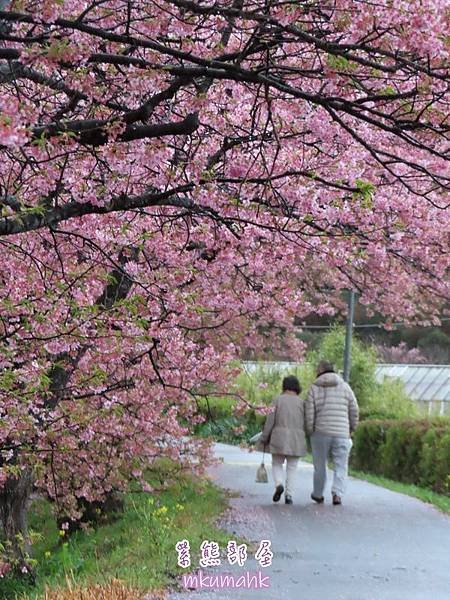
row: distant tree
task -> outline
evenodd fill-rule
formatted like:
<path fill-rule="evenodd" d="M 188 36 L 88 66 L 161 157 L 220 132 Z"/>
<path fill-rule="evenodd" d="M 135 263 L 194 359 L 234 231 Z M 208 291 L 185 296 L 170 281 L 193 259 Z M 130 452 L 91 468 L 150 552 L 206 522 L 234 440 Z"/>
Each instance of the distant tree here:
<path fill-rule="evenodd" d="M 426 357 L 426 362 L 438 364 L 450 364 L 450 336 L 443 331 L 436 328 L 434 328 L 421 338 L 418 342 L 418 347 L 423 355 Z"/>
<path fill-rule="evenodd" d="M 379 345 L 375 345 L 374 348 L 377 356 L 377 360 L 382 363 L 403 364 L 418 364 L 427 362 L 426 356 L 424 356 L 420 350 L 416 348 L 409 348 L 405 342 L 402 342 L 396 346 Z"/>

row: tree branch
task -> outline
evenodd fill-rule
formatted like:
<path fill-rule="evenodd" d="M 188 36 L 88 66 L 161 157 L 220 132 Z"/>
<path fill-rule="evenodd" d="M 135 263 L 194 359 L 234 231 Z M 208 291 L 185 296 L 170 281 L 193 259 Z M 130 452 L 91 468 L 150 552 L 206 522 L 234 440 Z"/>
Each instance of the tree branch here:
<path fill-rule="evenodd" d="M 114 198 L 107 204 L 103 206 L 98 206 L 88 203 L 70 202 L 62 206 L 48 209 L 39 207 L 34 211 L 26 211 L 0 219 L 0 236 L 7 236 L 48 227 L 53 228 L 60 222 L 90 214 L 105 214 L 119 211 L 140 209 L 152 206 L 168 206 L 190 208 L 194 205 L 188 198 L 177 196 L 193 189 L 193 184 L 187 184 L 164 192 L 155 193 L 154 191 L 137 196 L 131 197 L 123 195 Z"/>

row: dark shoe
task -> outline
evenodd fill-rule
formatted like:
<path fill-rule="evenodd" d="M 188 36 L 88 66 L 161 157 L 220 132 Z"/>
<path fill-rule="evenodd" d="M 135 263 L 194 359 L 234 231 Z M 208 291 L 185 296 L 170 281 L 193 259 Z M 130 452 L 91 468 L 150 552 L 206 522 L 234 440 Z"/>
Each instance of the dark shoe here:
<path fill-rule="evenodd" d="M 281 496 L 284 491 L 284 488 L 281 484 L 277 486 L 275 492 L 273 496 L 273 500 L 274 502 L 278 502 L 280 500 Z"/>
<path fill-rule="evenodd" d="M 324 502 L 324 498 L 323 496 L 319 498 L 320 497 L 317 497 L 312 494 L 311 495 L 311 499 L 315 502 L 319 504 L 323 503 Z"/>
<path fill-rule="evenodd" d="M 285 495 L 285 504 L 290 505 L 292 505 L 293 504 L 293 500 L 291 496 L 289 495 Z"/>
<path fill-rule="evenodd" d="M 342 504 L 342 500 L 341 497 L 336 494 L 333 493 L 332 496 L 332 501 L 333 505 L 340 505 Z"/>

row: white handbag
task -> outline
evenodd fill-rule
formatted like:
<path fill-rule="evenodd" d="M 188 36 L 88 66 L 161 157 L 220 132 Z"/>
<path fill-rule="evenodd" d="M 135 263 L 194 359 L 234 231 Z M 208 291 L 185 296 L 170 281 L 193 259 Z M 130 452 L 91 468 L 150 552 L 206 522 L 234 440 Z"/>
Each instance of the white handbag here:
<path fill-rule="evenodd" d="M 268 476 L 266 468 L 264 464 L 264 462 L 263 461 L 259 467 L 258 466 L 256 477 L 256 482 L 261 483 L 268 483 Z"/>

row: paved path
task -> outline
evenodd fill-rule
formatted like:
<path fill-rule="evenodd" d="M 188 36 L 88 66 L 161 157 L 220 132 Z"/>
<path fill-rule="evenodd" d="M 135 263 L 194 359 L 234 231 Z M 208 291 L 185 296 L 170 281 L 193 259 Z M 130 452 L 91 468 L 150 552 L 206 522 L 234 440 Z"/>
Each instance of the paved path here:
<path fill-rule="evenodd" d="M 227 599 L 296 600 L 450 600 L 450 519 L 432 507 L 417 500 L 356 479 L 350 479 L 345 504 L 336 507 L 331 505 L 328 486 L 325 505 L 315 505 L 309 498 L 312 482 L 312 466 L 305 463 L 300 464 L 293 506 L 285 506 L 283 497 L 279 504 L 272 504 L 273 487 L 269 471 L 269 484 L 255 484 L 255 472 L 262 455 L 258 452 L 250 453 L 235 447 L 217 444 L 215 453 L 225 461 L 211 470 L 211 477 L 221 486 L 238 492 L 238 497 L 230 499 L 232 507 L 223 524 L 229 531 L 258 543 L 262 539 L 271 539 L 274 554 L 272 566 L 260 570 L 270 577 L 270 589 L 258 590 L 232 589 L 228 590 L 174 593 L 170 600 L 223 600 Z M 260 567 L 249 551 L 249 558 L 244 567 L 231 567 L 224 557 L 220 568 L 206 569 L 207 573 L 231 573 L 238 577 L 246 571 L 256 572 Z"/>

